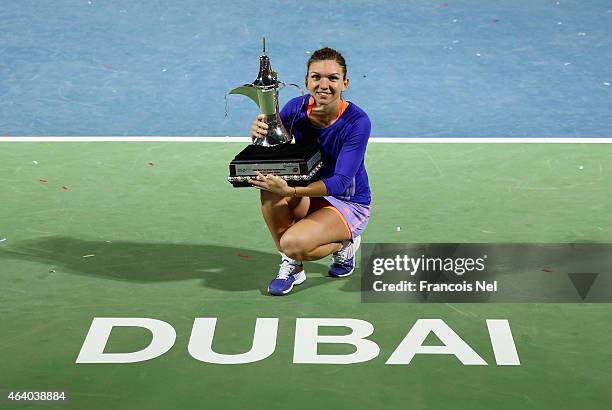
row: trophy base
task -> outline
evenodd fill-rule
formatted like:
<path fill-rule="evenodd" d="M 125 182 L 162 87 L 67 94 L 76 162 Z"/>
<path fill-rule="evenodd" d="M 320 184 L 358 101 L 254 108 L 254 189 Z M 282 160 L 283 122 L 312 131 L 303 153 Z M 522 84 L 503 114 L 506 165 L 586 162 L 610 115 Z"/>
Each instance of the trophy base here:
<path fill-rule="evenodd" d="M 322 166 L 321 153 L 317 145 L 313 144 L 292 144 L 288 143 L 279 146 L 269 147 L 250 145 L 241 151 L 230 163 L 228 181 L 235 187 L 252 187 L 246 180 L 250 179 L 257 179 L 256 171 L 266 174 L 275 174 L 285 179 L 290 186 L 305 186 L 309 184 L 314 176 Z"/>

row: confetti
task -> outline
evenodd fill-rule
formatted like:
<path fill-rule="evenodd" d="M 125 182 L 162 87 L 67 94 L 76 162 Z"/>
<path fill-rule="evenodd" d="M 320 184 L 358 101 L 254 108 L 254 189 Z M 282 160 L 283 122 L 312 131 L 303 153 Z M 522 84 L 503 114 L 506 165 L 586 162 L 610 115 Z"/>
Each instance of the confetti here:
<path fill-rule="evenodd" d="M 450 5 L 447 3 L 443 3 L 442 5 L 443 7 L 447 7 Z"/>
<path fill-rule="evenodd" d="M 311 51 L 307 51 L 304 53 L 308 54 L 311 54 Z"/>
<path fill-rule="evenodd" d="M 566 66 L 571 65 L 571 63 L 567 62 L 563 64 Z"/>
<path fill-rule="evenodd" d="M 578 35 L 581 36 L 586 36 L 586 33 L 584 32 L 579 32 Z"/>
<path fill-rule="evenodd" d="M 152 162 L 148 162 L 149 167 L 150 166 L 154 166 L 155 164 Z"/>
<path fill-rule="evenodd" d="M 543 268 L 542 270 L 545 272 L 552 272 L 554 271 L 550 268 Z"/>
<path fill-rule="evenodd" d="M 46 183 L 48 181 L 44 179 L 39 179 L 39 182 L 44 183 Z"/>
<path fill-rule="evenodd" d="M 31 162 L 36 165 L 38 165 L 38 161 L 34 160 Z"/>
<path fill-rule="evenodd" d="M 458 19 L 454 19 L 452 20 L 454 23 L 458 22 Z"/>
<path fill-rule="evenodd" d="M 482 55 L 480 53 L 476 53 L 476 56 L 480 57 Z"/>
<path fill-rule="evenodd" d="M 0 239 L 0 242 L 4 242 L 8 240 L 7 239 L 5 236 L 4 238 Z"/>
<path fill-rule="evenodd" d="M 401 231 L 401 227 L 399 226 L 397 226 L 396 229 L 397 232 L 400 232 Z"/>
<path fill-rule="evenodd" d="M 165 68 L 160 71 L 165 72 L 168 70 Z"/>
<path fill-rule="evenodd" d="M 496 23 L 500 21 L 499 19 L 495 18 L 491 20 Z"/>
<path fill-rule="evenodd" d="M 581 164 L 578 168 L 579 170 L 583 170 L 584 168 L 583 164 L 582 166 Z"/>
<path fill-rule="evenodd" d="M 245 255 L 241 253 L 237 253 L 237 257 L 238 255 L 239 257 L 244 259 L 248 259 L 250 257 L 247 255 Z"/>
<path fill-rule="evenodd" d="M 558 23 L 557 21 L 557 25 L 562 25 L 563 23 L 559 21 Z"/>
<path fill-rule="evenodd" d="M 8 132 L 6 132 L 2 135 L 5 137 L 9 137 L 10 135 L 10 133 Z"/>
<path fill-rule="evenodd" d="M 66 186 L 61 187 L 63 188 L 63 190 L 67 191 L 70 189 L 68 188 L 70 187 Z"/>
<path fill-rule="evenodd" d="M 56 273 L 56 270 L 55 269 L 51 269 L 50 268 L 49 273 Z"/>
<path fill-rule="evenodd" d="M 608 86 L 612 85 L 608 82 L 604 82 L 603 85 Z"/>
<path fill-rule="evenodd" d="M 95 256 L 95 254 L 86 254 L 88 255 L 83 255 L 82 258 L 87 258 Z"/>

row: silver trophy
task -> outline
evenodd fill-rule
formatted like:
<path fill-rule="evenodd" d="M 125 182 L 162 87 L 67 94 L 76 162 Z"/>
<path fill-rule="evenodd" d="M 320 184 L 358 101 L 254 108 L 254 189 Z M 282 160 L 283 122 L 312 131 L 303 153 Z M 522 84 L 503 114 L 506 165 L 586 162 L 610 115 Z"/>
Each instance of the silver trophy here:
<path fill-rule="evenodd" d="M 251 98 L 258 106 L 265 116 L 264 120 L 269 127 L 265 138 L 255 138 L 252 144 L 243 149 L 230 163 L 228 181 L 235 187 L 249 187 L 248 179 L 258 179 L 257 171 L 266 174 L 271 173 L 282 177 L 291 186 L 307 186 L 322 166 L 321 153 L 317 144 L 313 143 L 290 144 L 293 138 L 287 131 L 283 124 L 279 113 L 278 98 L 279 84 L 276 73 L 272 69 L 269 57 L 265 53 L 265 37 L 263 43 L 263 53 L 260 57 L 260 63 L 259 74 L 254 82 L 233 89 L 227 94 L 240 94 Z"/>

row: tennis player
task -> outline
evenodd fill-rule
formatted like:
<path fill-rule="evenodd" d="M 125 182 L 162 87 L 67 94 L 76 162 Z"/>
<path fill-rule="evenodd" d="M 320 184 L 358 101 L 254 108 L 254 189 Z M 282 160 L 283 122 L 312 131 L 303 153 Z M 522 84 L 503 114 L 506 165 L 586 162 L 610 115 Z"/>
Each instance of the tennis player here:
<path fill-rule="evenodd" d="M 371 129 L 371 123 L 366 113 L 354 103 L 343 99 L 342 94 L 350 86 L 345 59 L 338 51 L 327 47 L 313 52 L 307 63 L 306 86 L 309 92 L 305 97 L 297 97 L 289 101 L 281 111 L 281 119 L 298 143 L 315 141 L 322 151 L 324 164 L 312 183 L 304 187 L 290 187 L 285 180 L 272 174 L 258 174 L 261 180 L 250 179 L 250 183 L 261 190 L 261 203 L 263 216 L 282 259 L 278 275 L 269 283 L 268 290 L 271 295 L 284 295 L 307 279 L 302 261 L 318 260 L 332 254 L 332 261 L 328 274 L 332 277 L 346 277 L 355 270 L 355 256 L 361 240 L 360 236 L 366 227 L 370 216 L 371 194 L 364 162 L 364 158 Z M 251 137 L 264 138 L 268 127 L 263 120 L 264 116 L 260 114 L 252 124 Z"/>

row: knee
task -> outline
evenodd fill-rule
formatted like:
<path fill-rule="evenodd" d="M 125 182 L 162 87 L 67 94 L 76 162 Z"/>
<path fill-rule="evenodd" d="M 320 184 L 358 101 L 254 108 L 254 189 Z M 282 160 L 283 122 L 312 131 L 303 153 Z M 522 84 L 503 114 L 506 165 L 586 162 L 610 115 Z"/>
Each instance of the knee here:
<path fill-rule="evenodd" d="M 306 259 L 309 249 L 306 248 L 306 243 L 298 236 L 293 234 L 288 230 L 280 239 L 280 249 L 284 254 L 293 259 L 298 260 L 302 260 Z"/>

